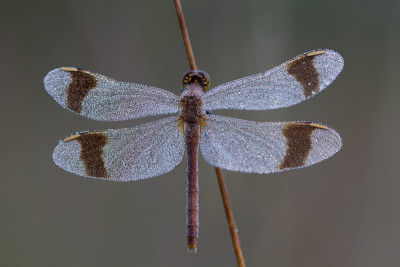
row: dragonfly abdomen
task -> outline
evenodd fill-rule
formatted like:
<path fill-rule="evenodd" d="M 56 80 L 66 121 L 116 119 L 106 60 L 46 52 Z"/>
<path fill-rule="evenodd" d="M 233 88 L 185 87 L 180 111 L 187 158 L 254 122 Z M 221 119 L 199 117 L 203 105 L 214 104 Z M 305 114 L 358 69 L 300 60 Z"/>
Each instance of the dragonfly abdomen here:
<path fill-rule="evenodd" d="M 192 123 L 186 123 L 186 134 L 187 156 L 187 221 L 187 241 L 189 250 L 196 250 L 197 245 L 198 231 L 199 226 L 198 211 L 198 191 L 199 193 L 198 184 L 198 153 L 200 133 L 200 124 Z"/>

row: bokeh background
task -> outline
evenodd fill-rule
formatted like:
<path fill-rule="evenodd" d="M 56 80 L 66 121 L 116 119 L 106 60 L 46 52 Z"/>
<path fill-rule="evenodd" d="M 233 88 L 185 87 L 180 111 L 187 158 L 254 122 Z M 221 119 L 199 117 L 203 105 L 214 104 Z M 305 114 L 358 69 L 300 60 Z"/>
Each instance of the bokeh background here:
<path fill-rule="evenodd" d="M 44 90 L 42 79 L 49 70 L 61 66 L 78 66 L 120 80 L 152 85 L 170 90 L 178 94 L 183 73 L 189 69 L 174 7 L 173 1 L 76 1 L 22 1 L 0 0 L 1 169 L 0 188 L 0 266 L 236 266 L 235 258 L 213 168 L 200 159 L 200 233 L 198 254 L 187 253 L 185 233 L 186 179 L 184 162 L 168 174 L 139 182 L 117 183 L 82 178 L 59 169 L 50 159 L 53 149 L 59 140 L 76 131 L 127 127 L 155 119 L 151 118 L 117 123 L 96 122 L 75 115 L 61 108 Z M 324 123 L 336 129 L 343 137 L 344 145 L 341 151 L 331 159 L 309 168 L 268 175 L 259 175 L 224 172 L 246 260 L 248 266 L 364 266 L 399 266 L 400 262 L 400 157 L 399 84 L 400 2 L 393 0 L 341 0 L 331 1 L 313 0 L 183 1 L 182 3 L 199 69 L 209 72 L 213 86 L 238 78 L 267 70 L 301 53 L 318 48 L 329 48 L 340 52 L 345 60 L 344 70 L 335 82 L 320 94 L 305 102 L 286 109 L 252 112 L 233 111 L 217 113 L 258 121 L 306 120 Z"/>

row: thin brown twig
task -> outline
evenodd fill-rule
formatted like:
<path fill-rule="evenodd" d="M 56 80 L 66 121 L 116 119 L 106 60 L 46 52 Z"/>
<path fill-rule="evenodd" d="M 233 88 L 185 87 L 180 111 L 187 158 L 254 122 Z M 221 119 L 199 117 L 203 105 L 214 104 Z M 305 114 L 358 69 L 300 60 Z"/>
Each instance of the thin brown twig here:
<path fill-rule="evenodd" d="M 228 194 L 223 175 L 221 168 L 217 167 L 215 168 L 222 198 L 228 223 L 235 252 L 237 262 L 239 267 L 245 267 L 245 263 L 242 251 L 240 244 L 239 237 L 232 210 L 231 208 Z"/>
<path fill-rule="evenodd" d="M 175 5 L 182 34 L 184 41 L 189 62 L 191 70 L 197 70 L 197 68 L 193 52 L 186 25 L 183 14 L 182 9 L 180 2 L 180 0 L 174 0 Z"/>
<path fill-rule="evenodd" d="M 244 259 L 240 244 L 238 233 L 229 199 L 229 198 L 222 171 L 220 167 L 215 167 L 216 172 L 222 198 L 229 227 L 233 244 L 236 257 L 237 261 L 239 267 L 245 267 Z M 191 70 L 196 70 L 197 68 L 191 44 L 186 25 L 181 7 L 180 0 L 174 0 L 175 5 L 185 45 L 190 66 Z"/>

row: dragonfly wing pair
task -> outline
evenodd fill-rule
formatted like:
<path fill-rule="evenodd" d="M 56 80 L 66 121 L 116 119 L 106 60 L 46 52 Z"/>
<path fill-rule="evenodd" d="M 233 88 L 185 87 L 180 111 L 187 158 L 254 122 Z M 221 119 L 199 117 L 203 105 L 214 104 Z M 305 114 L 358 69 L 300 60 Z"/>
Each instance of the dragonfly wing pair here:
<path fill-rule="evenodd" d="M 282 171 L 288 169 L 308 166 L 327 159 L 340 150 L 342 143 L 340 136 L 337 132 L 323 125 L 306 122 L 282 122 L 274 123 L 268 122 L 262 123 L 217 116 L 208 116 L 201 139 L 200 147 L 203 156 L 211 165 L 234 171 L 262 173 L 268 173 Z M 281 108 L 294 105 L 313 96 L 327 87 L 342 71 L 344 63 L 343 58 L 337 53 L 331 50 L 313 50 L 298 56 L 268 71 L 229 82 L 216 87 L 205 93 L 204 100 L 205 110 L 227 109 L 250 110 L 261 110 Z"/>
<path fill-rule="evenodd" d="M 341 137 L 333 130 L 325 126 L 306 122 L 260 123 L 207 114 L 200 142 L 200 149 L 205 159 L 212 165 L 235 171 L 266 173 L 307 166 L 327 159 L 341 148 Z M 70 172 L 83 176 L 120 181 L 129 181 L 153 177 L 170 171 L 181 161 L 184 150 L 184 136 L 179 127 L 179 116 L 174 116 L 131 128 L 79 133 L 66 138 L 59 143 L 54 152 L 53 157 L 57 165 Z M 240 79 L 215 87 L 204 94 L 203 103 L 205 110 L 227 109 L 263 110 L 290 106 L 309 98 L 322 90 L 334 80 L 343 68 L 343 58 L 337 53 L 330 50 L 314 50 L 301 55 L 269 71 Z M 46 90 L 58 103 L 69 110 L 92 119 L 111 121 L 125 120 L 154 115 L 180 113 L 180 97 L 162 89 L 138 84 L 118 82 L 104 76 L 76 68 L 64 67 L 50 71 L 44 80 Z"/>

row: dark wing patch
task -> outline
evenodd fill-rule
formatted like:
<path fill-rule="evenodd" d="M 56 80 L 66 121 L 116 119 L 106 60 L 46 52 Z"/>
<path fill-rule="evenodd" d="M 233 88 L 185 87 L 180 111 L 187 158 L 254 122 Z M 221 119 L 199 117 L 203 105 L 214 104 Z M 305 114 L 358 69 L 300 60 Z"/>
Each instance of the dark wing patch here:
<path fill-rule="evenodd" d="M 315 56 L 324 53 L 324 51 L 315 51 L 317 52 L 312 52 L 301 56 L 291 61 L 287 65 L 287 70 L 289 74 L 295 77 L 298 82 L 302 84 L 304 96 L 307 98 L 311 97 L 313 93 L 318 93 L 320 86 L 319 78 L 319 74 L 317 70 L 314 65 L 314 60 Z"/>
<path fill-rule="evenodd" d="M 72 80 L 68 87 L 67 94 L 67 107 L 73 111 L 80 113 L 82 110 L 82 102 L 89 92 L 89 91 L 97 86 L 97 80 L 95 76 L 84 70 L 76 68 L 67 68 L 66 70 L 70 71 L 71 79 Z"/>
<path fill-rule="evenodd" d="M 312 144 L 311 135 L 313 131 L 317 128 L 323 128 L 311 123 L 287 123 L 282 131 L 287 141 L 287 148 L 285 156 L 282 163 L 280 164 L 279 169 L 293 168 L 297 167 L 301 167 L 305 165 L 309 153 L 312 148 Z"/>
<path fill-rule="evenodd" d="M 79 143 L 81 145 L 81 149 L 80 158 L 83 163 L 85 167 L 86 173 L 89 176 L 95 177 L 104 178 L 108 177 L 107 171 L 105 165 L 102 155 L 103 155 L 103 149 L 107 142 L 107 136 L 101 133 L 97 132 L 88 132 L 86 133 L 81 133 L 76 139 Z"/>

